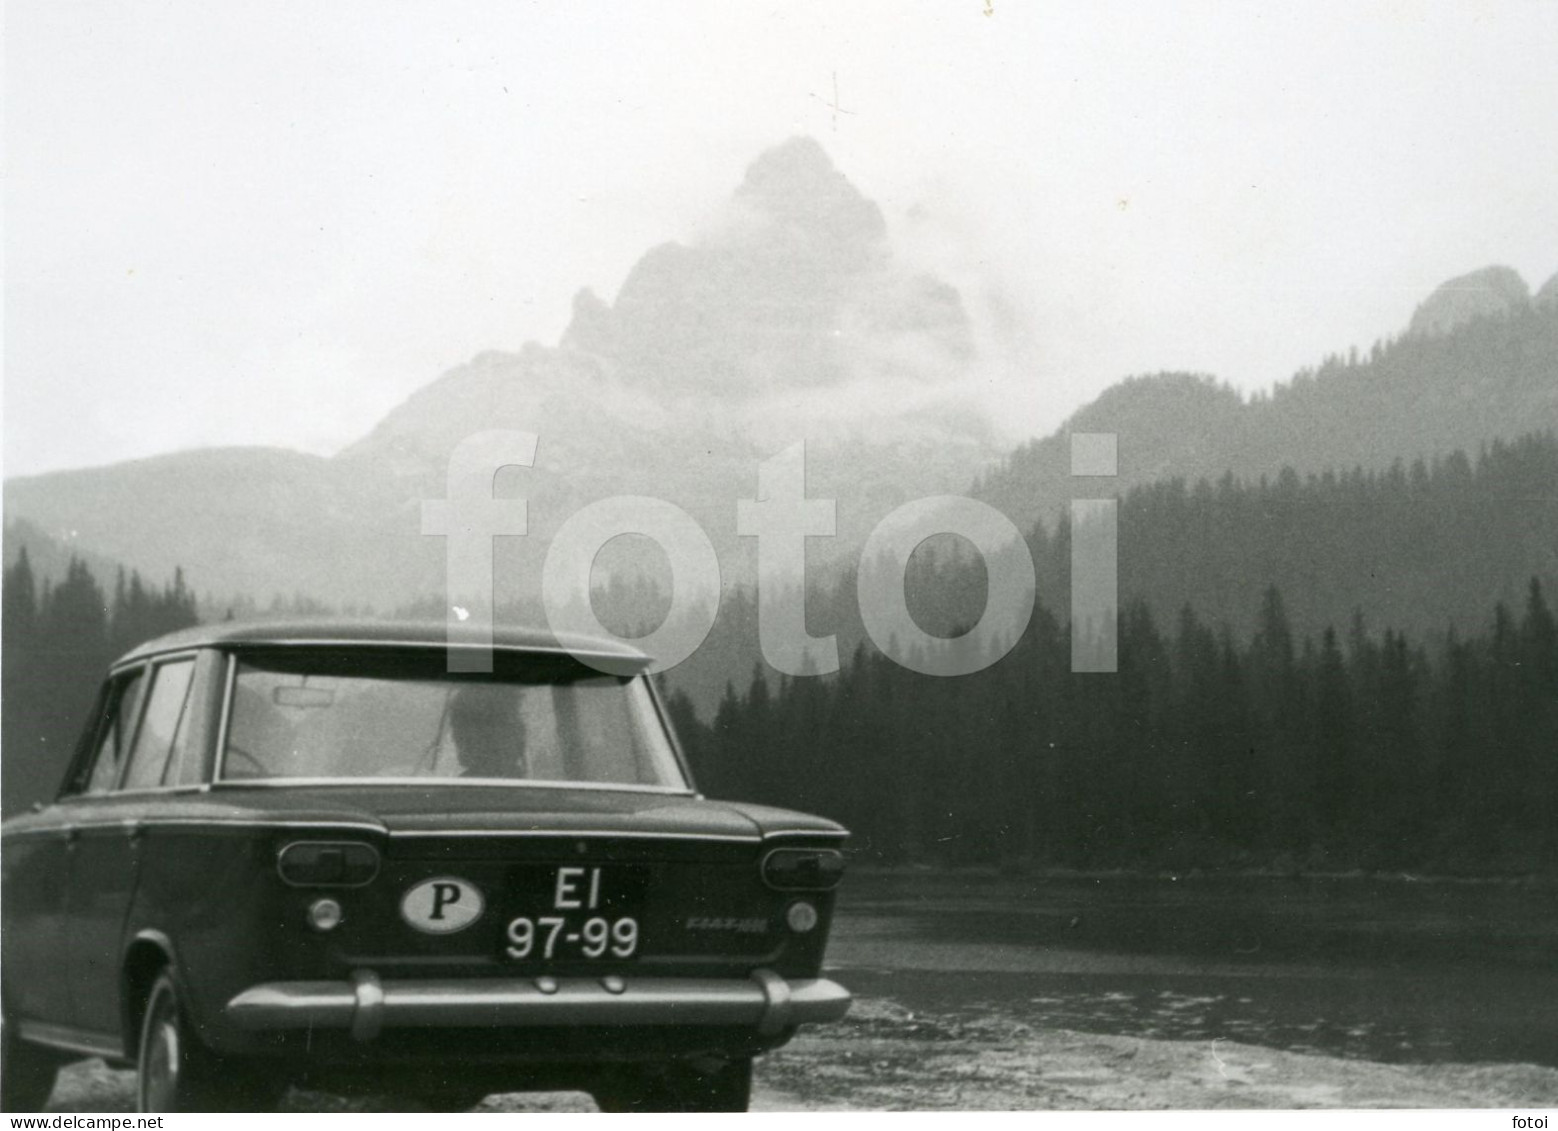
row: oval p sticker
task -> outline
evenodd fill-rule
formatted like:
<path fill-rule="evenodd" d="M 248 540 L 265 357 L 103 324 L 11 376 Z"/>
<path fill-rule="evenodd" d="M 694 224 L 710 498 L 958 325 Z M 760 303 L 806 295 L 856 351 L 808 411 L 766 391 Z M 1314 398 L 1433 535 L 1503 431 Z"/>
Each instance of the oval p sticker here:
<path fill-rule="evenodd" d="M 437 934 L 452 933 L 463 929 L 479 918 L 484 909 L 484 898 L 474 885 L 455 877 L 439 877 L 421 882 L 408 889 L 401 901 L 400 910 L 402 918 L 410 925 L 420 931 Z"/>

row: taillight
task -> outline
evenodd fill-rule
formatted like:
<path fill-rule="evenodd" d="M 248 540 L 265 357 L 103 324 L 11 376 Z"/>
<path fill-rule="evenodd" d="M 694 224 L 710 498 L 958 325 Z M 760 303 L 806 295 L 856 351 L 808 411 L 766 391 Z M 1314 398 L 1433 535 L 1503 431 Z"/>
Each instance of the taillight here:
<path fill-rule="evenodd" d="M 826 890 L 835 887 L 843 875 L 845 861 L 842 853 L 835 849 L 779 848 L 771 851 L 764 857 L 761 868 L 763 881 L 774 889 L 787 891 L 806 890 Z"/>
<path fill-rule="evenodd" d="M 288 844 L 279 853 L 277 863 L 278 873 L 285 882 L 294 886 L 318 886 L 355 887 L 370 883 L 378 873 L 380 862 L 379 853 L 372 845 L 360 842 L 299 841 Z"/>

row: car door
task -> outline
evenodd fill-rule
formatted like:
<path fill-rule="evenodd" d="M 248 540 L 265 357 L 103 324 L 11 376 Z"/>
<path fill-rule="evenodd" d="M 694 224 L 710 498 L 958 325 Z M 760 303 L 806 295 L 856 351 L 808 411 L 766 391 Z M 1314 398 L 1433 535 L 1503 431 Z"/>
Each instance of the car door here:
<path fill-rule="evenodd" d="M 71 1009 L 67 977 L 60 960 L 64 929 L 67 858 L 67 829 L 57 805 L 17 820 L 6 832 L 3 850 L 4 931 L 0 933 L 0 969 L 4 969 L 4 1012 L 7 1018 L 55 1024 L 68 1024 Z"/>
<path fill-rule="evenodd" d="M 54 804 L 11 824 L 5 846 L 4 890 L 6 918 L 3 956 L 6 1008 L 13 1016 L 50 1026 L 74 1029 L 74 999 L 67 944 L 72 935 L 70 881 L 83 818 L 89 816 L 92 807 L 81 803 L 91 783 L 115 779 L 127 744 L 125 718 L 132 720 L 139 706 L 140 669 L 133 669 L 106 680 L 85 730 L 69 773 Z"/>
<path fill-rule="evenodd" d="M 83 814 L 71 860 L 67 959 L 70 967 L 75 1023 L 79 1029 L 98 1034 L 118 1034 L 121 1022 L 118 991 L 124 924 L 135 892 L 144 816 L 155 795 L 170 787 L 164 782 L 187 731 L 187 704 L 196 663 L 193 653 L 157 660 L 141 675 L 145 693 L 133 693 L 140 706 L 133 726 L 120 729 L 119 741 L 130 735 L 118 760 L 117 774 L 109 767 L 94 767 L 87 793 L 78 802 Z"/>
<path fill-rule="evenodd" d="M 69 777 L 61 789 L 62 798 L 7 823 L 2 853 L 4 929 L 0 933 L 0 969 L 5 970 L 4 1001 L 6 1017 L 49 1025 L 69 1025 L 72 1010 L 68 976 L 62 961 L 70 852 L 75 818 L 67 796 L 72 792 Z M 119 683 L 110 680 L 102 686 L 71 764 L 73 774 L 94 748 L 100 722 L 113 707 Z"/>

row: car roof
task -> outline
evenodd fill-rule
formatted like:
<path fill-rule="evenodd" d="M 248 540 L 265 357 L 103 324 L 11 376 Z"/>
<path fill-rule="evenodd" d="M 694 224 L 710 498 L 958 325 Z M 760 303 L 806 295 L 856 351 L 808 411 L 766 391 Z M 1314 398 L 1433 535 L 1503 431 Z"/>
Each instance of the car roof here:
<path fill-rule="evenodd" d="M 189 628 L 142 643 L 114 662 L 116 667 L 163 653 L 207 647 L 224 648 L 295 646 L 446 647 L 450 642 L 448 625 L 441 621 L 419 621 L 317 619 L 212 623 Z M 607 658 L 633 666 L 649 664 L 650 656 L 615 639 L 553 633 L 546 630 L 498 624 L 491 629 L 492 646 L 497 649 Z M 474 636 L 463 644 L 467 647 L 484 643 Z"/>

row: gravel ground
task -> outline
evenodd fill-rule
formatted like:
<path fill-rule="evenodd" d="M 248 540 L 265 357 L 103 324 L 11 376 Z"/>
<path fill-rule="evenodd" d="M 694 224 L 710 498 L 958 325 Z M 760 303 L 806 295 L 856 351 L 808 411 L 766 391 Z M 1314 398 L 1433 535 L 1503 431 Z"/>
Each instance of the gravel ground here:
<path fill-rule="evenodd" d="M 1550 1108 L 1558 1105 L 1558 1069 L 1528 1065 L 1472 1064 L 1397 1065 L 1293 1053 L 1225 1041 L 1175 1041 L 1087 1034 L 1029 1026 L 1019 1016 L 998 1012 L 976 1020 L 912 1012 L 888 998 L 859 998 L 847 1019 L 838 1025 L 813 1029 L 759 1063 L 754 1110 L 958 1110 L 1292 1108 Z M 54 1112 L 125 1112 L 133 1110 L 132 1075 L 93 1061 L 66 1069 L 47 1110 Z M 491 1096 L 476 1111 L 590 1111 L 594 1106 L 584 1094 L 559 1093 Z M 348 1102 L 322 1094 L 293 1092 L 283 1111 L 399 1110 L 392 1100 Z"/>

